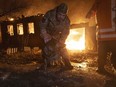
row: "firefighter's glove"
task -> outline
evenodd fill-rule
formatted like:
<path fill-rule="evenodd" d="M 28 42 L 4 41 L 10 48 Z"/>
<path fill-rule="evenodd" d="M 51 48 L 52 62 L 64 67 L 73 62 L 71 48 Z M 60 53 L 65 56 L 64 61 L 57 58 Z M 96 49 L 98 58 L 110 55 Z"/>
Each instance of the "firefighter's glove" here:
<path fill-rule="evenodd" d="M 45 43 L 46 43 L 52 39 L 52 36 L 51 35 L 47 33 L 45 29 L 42 29 L 41 32 L 40 36 L 42 37 Z"/>
<path fill-rule="evenodd" d="M 52 39 L 51 35 L 50 35 L 46 33 L 46 35 L 45 33 L 43 38 L 45 43 L 46 43 Z"/>

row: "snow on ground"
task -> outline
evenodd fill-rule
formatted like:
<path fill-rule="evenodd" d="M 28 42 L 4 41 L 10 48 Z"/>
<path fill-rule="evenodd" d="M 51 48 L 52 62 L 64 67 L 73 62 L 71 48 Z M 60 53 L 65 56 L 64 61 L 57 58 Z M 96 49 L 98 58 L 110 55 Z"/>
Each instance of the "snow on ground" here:
<path fill-rule="evenodd" d="M 1 56 L 0 63 L 0 85 L 1 83 L 0 87 L 115 87 L 116 85 L 116 79 L 115 77 L 111 77 L 104 75 L 102 75 L 96 72 L 97 67 L 96 62 L 97 56 L 96 54 L 80 55 L 76 55 L 71 56 L 71 64 L 75 67 L 71 70 L 64 70 L 59 72 L 61 66 L 53 66 L 49 68 L 48 67 L 46 71 L 44 70 L 39 70 L 38 68 L 42 63 L 41 56 L 37 54 L 22 53 L 20 56 L 20 54 L 8 55 Z"/>

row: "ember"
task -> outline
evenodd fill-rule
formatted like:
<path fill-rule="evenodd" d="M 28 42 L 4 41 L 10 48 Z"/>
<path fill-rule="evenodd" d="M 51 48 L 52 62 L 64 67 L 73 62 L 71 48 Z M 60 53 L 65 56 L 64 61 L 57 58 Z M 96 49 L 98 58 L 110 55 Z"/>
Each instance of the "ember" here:
<path fill-rule="evenodd" d="M 83 62 L 81 63 L 73 63 L 72 62 L 73 66 L 80 68 L 84 68 L 83 69 L 87 68 L 87 62 Z"/>
<path fill-rule="evenodd" d="M 14 18 L 9 18 L 9 21 L 14 21 Z"/>

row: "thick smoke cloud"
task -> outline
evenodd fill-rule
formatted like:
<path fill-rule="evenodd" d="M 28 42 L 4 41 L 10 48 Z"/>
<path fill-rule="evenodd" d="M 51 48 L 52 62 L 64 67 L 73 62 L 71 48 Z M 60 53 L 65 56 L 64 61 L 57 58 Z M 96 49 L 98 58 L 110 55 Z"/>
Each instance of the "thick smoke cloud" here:
<path fill-rule="evenodd" d="M 34 0 L 33 7 L 32 7 L 30 11 L 29 9 L 30 14 L 32 13 L 30 12 L 36 13 L 36 12 L 40 13 L 44 13 L 50 9 L 51 9 L 60 4 L 61 3 L 66 3 L 67 4 L 69 8 L 68 15 L 72 23 L 77 23 L 84 22 L 88 21 L 85 19 L 85 16 L 92 5 L 94 1 L 95 0 Z"/>
<path fill-rule="evenodd" d="M 28 16 L 35 15 L 39 13 L 42 13 L 43 14 L 48 11 L 48 10 L 53 8 L 61 3 L 65 3 L 67 4 L 69 8 L 68 15 L 72 23 L 77 23 L 84 22 L 86 21 L 85 16 L 88 11 L 95 0 L 0 0 L 0 14 L 6 12 L 15 8 L 19 10 L 16 10 L 10 13 L 8 13 L 8 15 L 13 16 L 19 16 L 23 14 L 23 15 Z"/>

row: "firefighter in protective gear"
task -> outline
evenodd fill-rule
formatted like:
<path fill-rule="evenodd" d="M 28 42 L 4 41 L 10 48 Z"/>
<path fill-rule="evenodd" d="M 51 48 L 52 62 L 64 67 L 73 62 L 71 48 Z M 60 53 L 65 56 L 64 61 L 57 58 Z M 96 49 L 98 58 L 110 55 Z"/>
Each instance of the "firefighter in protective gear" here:
<path fill-rule="evenodd" d="M 64 62 L 65 66 L 67 69 L 71 69 L 73 68 L 69 60 L 69 56 L 67 51 L 65 47 L 65 41 L 67 37 L 69 34 L 70 21 L 67 15 L 66 15 L 68 7 L 67 6 L 65 3 L 63 3 L 61 4 L 55 8 L 47 12 L 44 16 L 41 22 L 40 23 L 40 30 L 41 36 L 44 41 L 45 44 L 42 50 L 42 54 L 44 58 L 48 60 L 47 62 L 49 63 L 49 60 L 51 59 L 51 55 L 53 57 L 62 57 L 62 61 Z M 56 56 L 57 55 L 59 56 Z"/>

